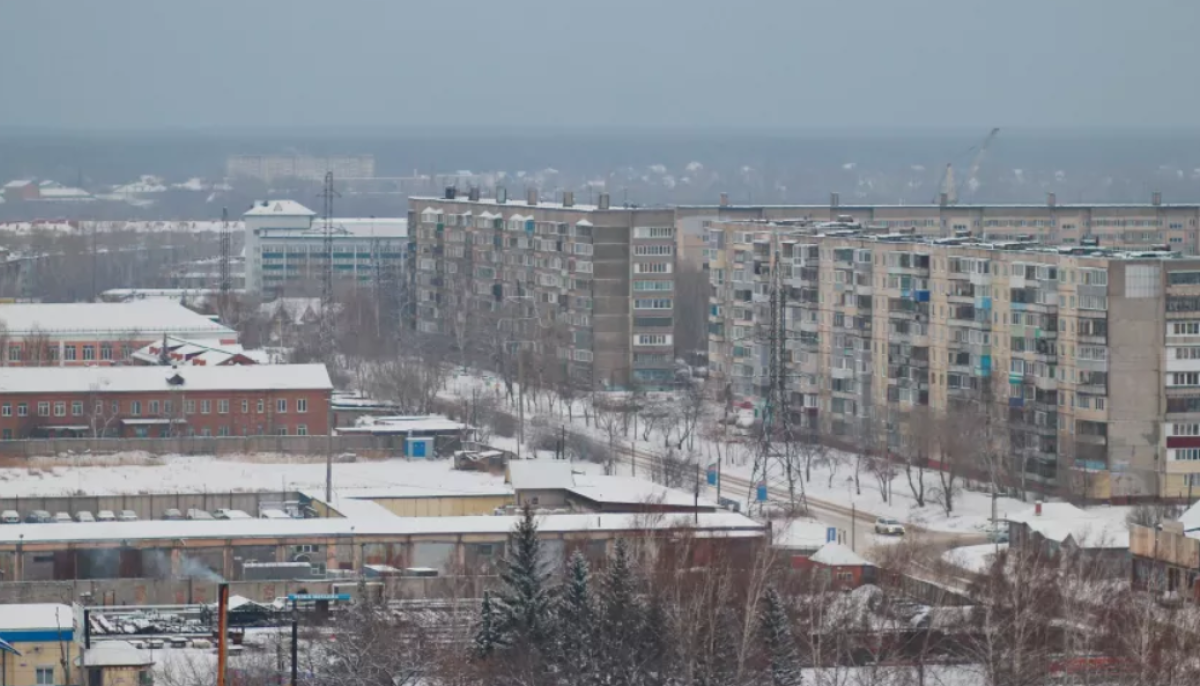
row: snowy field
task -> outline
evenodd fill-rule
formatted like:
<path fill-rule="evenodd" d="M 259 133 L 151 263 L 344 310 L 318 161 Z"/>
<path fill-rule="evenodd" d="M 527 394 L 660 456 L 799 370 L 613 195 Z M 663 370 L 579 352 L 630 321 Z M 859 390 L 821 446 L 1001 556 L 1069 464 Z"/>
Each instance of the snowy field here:
<path fill-rule="evenodd" d="M 930 470 L 924 472 L 924 505 L 919 505 L 901 465 L 896 465 L 897 475 L 887 487 L 891 495 L 889 503 L 881 495 L 885 487 L 867 469 L 866 462 L 849 453 L 831 451 L 823 463 L 812 465 L 810 481 L 799 480 L 796 490 L 816 502 L 849 508 L 853 504 L 863 517 L 887 516 L 934 531 L 980 533 L 991 528 L 993 500 L 988 493 L 968 490 L 960 479 L 950 515 L 937 501 L 936 494 L 940 487 L 938 472 Z M 678 439 L 680 430 L 651 430 L 647 441 L 640 436 L 617 434 L 616 445 L 621 449 L 637 448 L 639 455 L 661 454 L 667 449 L 707 467 L 721 458 L 723 475 L 741 480 L 741 484 L 726 483 L 721 495 L 745 502 L 750 495 L 749 481 L 753 478 L 753 454 L 750 446 L 730 442 L 723 437 L 732 432 L 711 416 L 703 416 L 681 449 L 664 446 L 668 433 Z M 539 419 L 552 426 L 569 426 L 574 431 L 606 443 L 610 435 L 593 421 L 587 422 L 583 414 L 593 415 L 588 398 L 580 398 L 573 403 L 570 418 L 564 405 L 541 394 L 533 408 L 526 409 L 527 439 L 531 432 L 528 427 Z M 513 405 L 507 401 L 501 380 L 489 374 L 466 373 L 459 369 L 450 379 L 441 397 L 448 400 L 462 400 L 477 395 L 496 398 L 506 411 L 513 411 Z M 995 515 L 1002 520 L 1008 515 L 1029 511 L 1035 506 L 1032 494 L 1027 502 L 1003 496 L 995 500 Z M 767 474 L 773 500 L 787 484 L 782 464 L 773 460 Z M 1088 510 L 1091 515 L 1123 522 L 1130 508 L 1103 506 Z M 651 400 L 659 396 L 658 402 L 678 407 L 682 400 L 666 394 L 651 394 Z M 918 475 L 914 473 L 913 480 L 919 486 Z M 513 449 L 511 442 L 503 446 Z"/>

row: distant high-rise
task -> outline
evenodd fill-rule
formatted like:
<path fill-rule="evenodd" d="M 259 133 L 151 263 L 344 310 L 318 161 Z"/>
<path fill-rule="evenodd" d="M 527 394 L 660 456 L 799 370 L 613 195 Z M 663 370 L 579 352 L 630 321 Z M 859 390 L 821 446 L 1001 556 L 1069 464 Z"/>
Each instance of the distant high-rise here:
<path fill-rule="evenodd" d="M 227 157 L 226 174 L 229 178 L 253 178 L 269 183 L 279 179 L 289 178 L 315 181 L 323 179 L 327 172 L 331 172 L 339 179 L 352 179 L 373 178 L 375 174 L 375 161 L 373 155 L 344 155 L 323 157 L 304 155 L 235 155 Z"/>

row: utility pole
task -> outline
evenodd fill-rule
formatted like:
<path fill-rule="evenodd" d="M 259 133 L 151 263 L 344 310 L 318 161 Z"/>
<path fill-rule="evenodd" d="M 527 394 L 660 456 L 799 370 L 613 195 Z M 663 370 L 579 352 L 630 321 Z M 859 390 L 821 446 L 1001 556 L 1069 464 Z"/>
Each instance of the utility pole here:
<path fill-rule="evenodd" d="M 228 213 L 227 208 L 222 208 L 222 224 L 219 236 L 219 290 L 218 313 L 223 323 L 227 324 L 228 310 L 232 287 L 230 274 L 231 240 L 228 223 Z"/>
<path fill-rule="evenodd" d="M 334 198 L 341 196 L 335 191 L 333 171 L 326 172 L 322 195 L 323 201 L 323 247 L 324 259 L 322 275 L 320 338 L 321 351 L 327 363 L 333 363 L 334 347 L 334 307 L 333 268 L 333 216 Z"/>

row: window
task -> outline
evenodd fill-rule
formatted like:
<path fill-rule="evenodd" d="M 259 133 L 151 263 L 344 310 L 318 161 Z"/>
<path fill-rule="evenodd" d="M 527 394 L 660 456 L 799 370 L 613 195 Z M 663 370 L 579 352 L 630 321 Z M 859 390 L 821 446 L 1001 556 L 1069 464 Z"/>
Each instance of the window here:
<path fill-rule="evenodd" d="M 668 310 L 672 308 L 672 299 L 668 298 L 640 298 L 634 300 L 634 309 L 649 309 Z"/>
<path fill-rule="evenodd" d="M 662 280 L 660 281 L 634 281 L 634 291 L 673 291 L 673 281 Z"/>
<path fill-rule="evenodd" d="M 593 355 L 592 351 L 586 350 L 575 350 L 573 354 L 574 360 L 580 362 L 593 362 Z"/>
<path fill-rule="evenodd" d="M 100 348 L 101 360 L 111 360 L 113 356 L 113 349 L 110 343 L 102 343 Z"/>
<path fill-rule="evenodd" d="M 135 417 L 141 415 L 141 402 L 137 400 L 130 401 L 130 415 Z"/>
<path fill-rule="evenodd" d="M 674 237 L 674 227 L 634 227 L 634 237 L 640 239 L 670 239 Z"/>
<path fill-rule="evenodd" d="M 1171 386 L 1195 386 L 1200 385 L 1200 372 L 1182 372 L 1171 374 Z"/>
<path fill-rule="evenodd" d="M 278 398 L 277 401 L 277 413 L 287 413 L 287 398 Z"/>
<path fill-rule="evenodd" d="M 12 406 L 8 403 L 4 403 L 0 409 L 0 416 L 8 417 L 12 416 Z"/>
<path fill-rule="evenodd" d="M 9 345 L 8 356 L 9 361 L 16 362 L 21 361 L 21 351 L 20 346 L 14 345 Z"/>
<path fill-rule="evenodd" d="M 3 429 L 3 440 L 11 440 L 13 435 L 11 429 Z"/>
<path fill-rule="evenodd" d="M 258 399 L 257 404 L 257 413 L 263 413 L 265 410 L 265 401 L 262 399 Z"/>
<path fill-rule="evenodd" d="M 72 401 L 72 416 L 78 417 L 83 415 L 83 401 Z"/>
<path fill-rule="evenodd" d="M 1172 424 L 1171 436 L 1200 436 L 1200 423 L 1187 423 L 1183 424 Z"/>
<path fill-rule="evenodd" d="M 190 415 L 191 414 L 195 414 L 196 409 L 195 400 L 185 400 L 185 413 Z"/>
<path fill-rule="evenodd" d="M 635 336 L 635 345 L 672 345 L 672 335 L 668 334 L 640 334 Z"/>
<path fill-rule="evenodd" d="M 241 402 L 241 411 L 244 415 L 249 413 L 249 400 L 243 399 Z"/>
<path fill-rule="evenodd" d="M 211 410 L 211 401 L 207 399 L 203 399 L 201 402 L 201 414 L 210 414 Z"/>
<path fill-rule="evenodd" d="M 173 410 L 173 401 L 169 400 L 165 400 L 163 404 L 164 412 L 168 416 L 172 414 Z"/>
<path fill-rule="evenodd" d="M 82 345 L 83 350 L 82 359 L 86 361 L 95 359 L 95 350 L 93 345 Z"/>
<path fill-rule="evenodd" d="M 1182 449 L 1174 449 L 1169 451 L 1171 460 L 1180 461 L 1195 461 L 1200 460 L 1200 448 L 1186 448 Z"/>
<path fill-rule="evenodd" d="M 635 264 L 635 273 L 642 274 L 667 274 L 672 273 L 672 267 L 671 263 L 663 262 L 639 262 Z"/>
<path fill-rule="evenodd" d="M 288 436 L 288 431 L 286 426 L 277 428 L 276 434 L 280 436 Z"/>
<path fill-rule="evenodd" d="M 635 256 L 668 256 L 673 255 L 673 245 L 637 245 L 635 248 Z"/>
<path fill-rule="evenodd" d="M 1178 347 L 1173 349 L 1174 351 L 1174 359 L 1185 360 L 1193 360 L 1200 359 L 1200 347 Z"/>
<path fill-rule="evenodd" d="M 218 436 L 222 437 L 226 437 L 230 435 L 229 426 L 219 426 L 218 429 Z"/>
<path fill-rule="evenodd" d="M 299 398 L 296 402 L 296 411 L 299 413 L 307 413 L 307 399 L 303 398 Z"/>
<path fill-rule="evenodd" d="M 77 348 L 73 345 L 66 345 L 63 349 L 64 360 L 69 361 L 76 361 Z"/>
<path fill-rule="evenodd" d="M 296 428 L 296 435 L 300 436 L 304 436 L 308 435 L 307 428 L 305 424 L 299 424 Z"/>
<path fill-rule="evenodd" d="M 66 401 L 56 401 L 54 404 L 54 416 L 59 417 L 66 417 Z"/>
<path fill-rule="evenodd" d="M 149 414 L 152 416 L 157 416 L 160 412 L 160 401 L 156 400 L 151 400 L 149 403 Z"/>
<path fill-rule="evenodd" d="M 226 399 L 218 399 L 218 414 L 229 414 L 229 401 Z"/>
<path fill-rule="evenodd" d="M 47 401 L 39 401 L 37 407 L 37 416 L 50 416 L 50 403 Z"/>
<path fill-rule="evenodd" d="M 17 407 L 17 416 L 24 417 L 28 415 L 28 407 L 27 403 L 19 403 Z"/>
<path fill-rule="evenodd" d="M 49 666 L 47 667 L 37 667 L 35 673 L 35 682 L 37 686 L 53 686 L 55 682 L 54 675 L 54 666 Z"/>
<path fill-rule="evenodd" d="M 1200 335 L 1200 321 L 1176 321 L 1171 324 L 1170 334 L 1178 336 L 1181 335 Z"/>

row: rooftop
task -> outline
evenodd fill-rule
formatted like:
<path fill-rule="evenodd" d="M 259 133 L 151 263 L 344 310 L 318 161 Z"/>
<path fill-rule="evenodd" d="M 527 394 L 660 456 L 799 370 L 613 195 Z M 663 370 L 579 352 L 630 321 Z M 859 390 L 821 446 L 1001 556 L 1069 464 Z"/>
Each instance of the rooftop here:
<path fill-rule="evenodd" d="M 331 232 L 334 237 L 375 238 L 383 239 L 394 238 L 404 238 L 408 237 L 407 219 L 393 218 L 336 218 L 331 221 Z M 267 227 L 263 230 L 262 239 L 268 241 L 272 238 L 282 237 L 324 239 L 324 221 L 316 218 L 308 228 L 275 228 Z"/>
<path fill-rule="evenodd" d="M 155 664 L 149 653 L 136 648 L 130 643 L 126 641 L 101 641 L 94 644 L 84 655 L 84 667 L 128 667 L 147 666 Z M 77 665 L 79 657 L 75 659 Z"/>
<path fill-rule="evenodd" d="M 536 460 L 508 462 L 508 480 L 515 490 L 565 490 L 578 496 L 597 503 L 618 504 L 635 504 L 652 503 L 664 505 L 692 507 L 697 504 L 695 494 L 681 490 L 665 487 L 647 480 L 632 477 L 597 475 L 575 472 L 571 463 L 558 461 Z M 699 501 L 699 506 L 715 508 L 716 504 L 702 497 Z"/>
<path fill-rule="evenodd" d="M 117 303 L 21 303 L 0 305 L 0 320 L 10 335 L 22 336 L 37 332 L 51 334 L 119 333 L 149 337 L 160 336 L 165 333 L 177 333 L 207 337 L 237 338 L 235 331 L 179 304 L 159 299 Z"/>
<path fill-rule="evenodd" d="M 670 211 L 672 208 L 660 207 L 625 207 L 619 204 L 613 204 L 607 209 L 601 209 L 598 205 L 576 203 L 566 207 L 560 202 L 539 201 L 535 206 L 527 204 L 524 197 L 510 196 L 507 202 L 498 202 L 496 198 L 481 198 L 477 200 L 471 200 L 462 196 L 452 199 L 430 196 L 410 196 L 410 204 L 414 202 L 424 203 L 469 204 L 483 207 L 504 208 L 518 210 L 561 210 L 577 212 L 615 212 L 644 211 Z"/>
<path fill-rule="evenodd" d="M 290 217 L 303 216 L 316 216 L 316 213 L 296 201 L 290 200 L 264 200 L 255 202 L 252 207 L 243 214 L 247 216 L 286 216 Z"/>
<path fill-rule="evenodd" d="M 291 364 L 208 367 L 126 366 L 98 367 L 0 367 L 0 393 L 10 393 L 153 392 L 172 390 L 193 391 L 324 390 L 333 388 L 324 364 Z M 177 379 L 183 382 L 173 386 L 169 380 Z M 318 413 L 322 408 L 313 408 Z"/>
<path fill-rule="evenodd" d="M 827 566 L 873 566 L 871 563 L 843 544 L 831 542 L 825 544 L 815 553 L 810 557 L 810 561 Z"/>
<path fill-rule="evenodd" d="M 43 604 L 22 604 L 0 605 L 0 631 L 50 630 L 65 629 L 69 630 L 73 627 L 74 619 L 72 608 L 66 605 L 59 604 L 41 603 Z"/>
<path fill-rule="evenodd" d="M 1187 209 L 1200 210 L 1200 203 L 1163 203 L 1158 205 L 1151 203 L 1057 203 L 1052 207 L 1045 203 L 1029 203 L 957 204 L 944 206 L 934 203 L 925 204 L 883 204 L 855 205 L 841 204 L 834 206 L 827 204 L 807 204 L 721 205 L 680 205 L 677 209 L 688 210 L 739 210 L 784 209 L 809 210 L 824 212 L 848 212 L 880 209 L 891 210 L 943 210 L 949 212 L 956 210 L 969 210 L 974 211 L 994 209 L 1007 210 L 1051 210 L 1128 209 L 1141 209 L 1153 212 L 1159 209 Z"/>
<path fill-rule="evenodd" d="M 179 521 L 147 520 L 128 522 L 84 523 L 18 524 L 0 527 L 0 545 L 83 542 L 168 541 L 183 539 L 277 539 L 283 537 L 368 536 L 441 536 L 465 534 L 508 534 L 521 517 L 480 515 L 449 517 L 395 517 L 216 520 L 185 520 Z M 548 533 L 636 531 L 649 527 L 660 530 L 677 528 L 707 530 L 734 535 L 738 532 L 765 533 L 764 525 L 740 514 L 728 512 L 717 512 L 648 518 L 639 514 L 556 514 L 539 517 L 539 530 Z"/>

